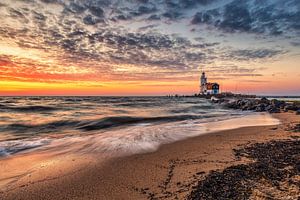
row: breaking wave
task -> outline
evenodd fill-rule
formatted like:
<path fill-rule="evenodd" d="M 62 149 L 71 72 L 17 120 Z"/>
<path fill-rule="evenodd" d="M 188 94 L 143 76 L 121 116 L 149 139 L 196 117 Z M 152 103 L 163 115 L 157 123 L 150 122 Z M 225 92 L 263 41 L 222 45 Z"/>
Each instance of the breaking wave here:
<path fill-rule="evenodd" d="M 200 115 L 175 115 L 173 116 L 147 117 L 141 117 L 121 116 L 107 117 L 100 119 L 96 120 L 78 121 L 64 120 L 56 121 L 44 124 L 25 124 L 17 123 L 11 124 L 4 126 L 0 126 L 0 131 L 9 131 L 17 133 L 28 133 L 33 134 L 34 132 L 41 133 L 48 133 L 64 129 L 75 129 L 85 131 L 92 131 L 110 128 L 130 125 L 142 123 L 164 123 L 180 121 L 189 120 L 194 120 L 206 118 L 211 118 L 219 116 L 217 115 L 204 116 Z"/>
<path fill-rule="evenodd" d="M 229 110 L 204 99 L 196 98 L 138 97 L 0 97 L 0 156 L 10 155 L 39 149 L 56 151 L 60 148 L 63 152 L 74 151 L 74 147 L 77 145 L 81 152 L 92 152 L 96 150 L 107 151 L 125 150 L 139 152 L 142 150 L 155 150 L 159 145 L 170 142 L 220 129 L 222 122 L 234 119 L 238 119 L 249 114 L 248 113 L 234 110 Z M 254 124 L 261 122 L 265 123 L 260 116 L 258 119 L 251 122 L 249 117 L 245 125 Z M 240 125 L 243 121 L 235 121 L 223 126 L 226 128 L 231 124 L 233 129 Z"/>
<path fill-rule="evenodd" d="M 0 104 L 0 110 L 14 111 L 17 112 L 46 112 L 55 111 L 59 109 L 60 108 L 48 106 L 12 106 Z"/>
<path fill-rule="evenodd" d="M 50 143 L 50 140 L 44 139 L 40 140 L 41 139 L 32 141 L 28 140 L 20 140 L 6 141 L 0 142 L 0 157 L 2 156 L 6 156 L 22 152 L 37 148 L 45 145 Z"/>

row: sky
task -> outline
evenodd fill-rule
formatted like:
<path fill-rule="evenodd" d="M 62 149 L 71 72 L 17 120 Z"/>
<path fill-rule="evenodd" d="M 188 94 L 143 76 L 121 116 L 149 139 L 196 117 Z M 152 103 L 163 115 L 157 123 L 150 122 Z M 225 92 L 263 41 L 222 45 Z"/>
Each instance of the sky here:
<path fill-rule="evenodd" d="M 144 95 L 194 94 L 199 92 L 199 79 L 202 71 L 205 71 L 210 82 L 218 82 L 223 92 L 233 92 L 264 95 L 300 95 L 300 0 L 295 0 L 0 0 L 0 95 Z"/>

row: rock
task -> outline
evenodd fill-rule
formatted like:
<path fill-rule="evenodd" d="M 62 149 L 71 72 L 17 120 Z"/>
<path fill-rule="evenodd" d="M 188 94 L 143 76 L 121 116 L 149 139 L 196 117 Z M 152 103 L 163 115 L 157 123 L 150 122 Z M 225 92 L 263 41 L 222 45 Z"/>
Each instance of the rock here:
<path fill-rule="evenodd" d="M 273 109 L 275 107 L 273 105 L 269 105 L 266 107 L 266 111 L 269 111 Z"/>
<path fill-rule="evenodd" d="M 227 108 L 235 109 L 248 110 L 252 110 L 258 112 L 262 112 L 266 111 L 272 113 L 278 113 L 283 109 L 284 111 L 293 110 L 295 111 L 299 109 L 299 106 L 295 104 L 291 104 L 287 105 L 286 102 L 277 100 L 276 99 L 268 100 L 268 99 L 264 97 L 260 99 L 251 98 L 245 99 L 238 99 L 234 101 L 230 101 L 225 104 Z M 220 101 L 216 101 L 219 102 L 220 104 Z"/>
<path fill-rule="evenodd" d="M 269 113 L 280 113 L 280 109 L 276 107 L 271 108 L 273 109 L 268 110 Z"/>
<path fill-rule="evenodd" d="M 235 109 L 239 109 L 238 105 L 236 101 L 232 101 L 234 102 L 228 102 L 226 105 L 227 108 Z"/>
<path fill-rule="evenodd" d="M 262 103 L 258 105 L 257 106 L 255 110 L 257 112 L 262 112 L 266 111 L 266 105 Z"/>
<path fill-rule="evenodd" d="M 300 110 L 299 108 L 296 112 L 296 115 L 300 115 Z"/>
<path fill-rule="evenodd" d="M 268 111 L 270 113 L 280 113 L 280 109 L 279 108 L 281 107 L 277 107 L 274 105 L 269 105 L 266 107 L 266 111 Z"/>
<path fill-rule="evenodd" d="M 262 96 L 261 101 L 267 101 L 269 100 L 265 97 L 263 97 Z"/>
<path fill-rule="evenodd" d="M 264 98 L 261 98 L 260 103 L 269 103 L 269 101 L 266 97 L 262 97 Z"/>
<path fill-rule="evenodd" d="M 242 108 L 242 110 L 254 110 L 255 109 L 254 102 L 253 102 L 250 100 L 248 100 Z"/>
<path fill-rule="evenodd" d="M 289 104 L 284 107 L 284 111 L 297 111 L 298 109 L 298 107 L 293 104 Z"/>
<path fill-rule="evenodd" d="M 271 103 L 271 105 L 277 108 L 283 108 L 285 104 L 285 102 L 284 101 L 280 101 L 276 99 L 272 99 L 270 103 Z"/>
<path fill-rule="evenodd" d="M 212 102 L 215 103 L 220 103 L 220 99 L 214 96 L 212 96 L 211 99 Z"/>

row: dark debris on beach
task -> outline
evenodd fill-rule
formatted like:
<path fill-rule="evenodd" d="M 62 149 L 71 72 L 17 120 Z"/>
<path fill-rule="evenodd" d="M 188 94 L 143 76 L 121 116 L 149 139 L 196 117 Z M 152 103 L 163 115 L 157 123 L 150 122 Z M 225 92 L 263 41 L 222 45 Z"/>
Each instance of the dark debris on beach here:
<path fill-rule="evenodd" d="M 220 200 L 227 199 L 237 200 L 261 197 L 264 199 L 300 199 L 300 140 L 294 140 L 272 141 L 271 142 L 254 144 L 240 149 L 234 150 L 235 156 L 239 159 L 246 158 L 254 161 L 247 164 L 242 164 L 228 167 L 222 171 L 213 171 L 209 173 L 204 180 L 199 181 L 197 185 L 188 197 L 188 199 L 195 200 L 206 199 L 216 199 Z"/>
<path fill-rule="evenodd" d="M 286 130 L 287 131 L 296 132 L 294 133 L 299 133 L 300 131 L 300 123 L 293 125 L 289 125 Z"/>

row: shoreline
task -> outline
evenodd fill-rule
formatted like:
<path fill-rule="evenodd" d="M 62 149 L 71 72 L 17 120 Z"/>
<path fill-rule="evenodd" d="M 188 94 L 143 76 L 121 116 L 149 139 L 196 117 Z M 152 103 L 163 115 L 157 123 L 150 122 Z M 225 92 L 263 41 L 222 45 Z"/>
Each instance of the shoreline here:
<path fill-rule="evenodd" d="M 113 135 L 103 139 L 109 139 L 108 145 L 96 143 L 97 141 L 102 140 L 102 137 L 108 133 L 94 133 L 84 136 L 70 135 L 70 137 L 58 136 L 44 138 L 40 137 L 32 138 L 32 140 L 22 140 L 16 143 L 15 142 L 16 149 L 22 149 L 13 153 L 9 153 L 14 147 L 10 149 L 8 144 L 8 149 L 4 145 L 0 150 L 0 161 L 10 157 L 19 156 L 31 154 L 32 155 L 38 154 L 41 152 L 46 152 L 51 155 L 60 154 L 72 154 L 72 152 L 80 152 L 81 146 L 91 146 L 94 148 L 86 148 L 85 152 L 91 154 L 101 152 L 101 147 L 104 149 L 112 149 L 107 154 L 108 158 L 110 153 L 112 158 L 116 154 L 127 155 L 138 154 L 155 151 L 162 145 L 171 143 L 189 138 L 212 133 L 217 132 L 236 129 L 244 127 L 262 126 L 273 125 L 277 125 L 281 122 L 268 113 L 246 112 L 242 114 L 210 118 L 204 118 L 198 121 L 186 122 L 183 121 L 159 123 L 154 123 L 152 127 L 148 127 L 146 122 L 142 130 L 155 130 L 162 126 L 169 129 L 176 130 L 175 127 L 190 127 L 189 129 L 176 131 L 175 134 L 171 131 L 169 134 L 165 134 L 162 138 L 159 134 L 148 138 L 145 134 L 144 140 L 132 141 L 123 141 L 128 143 L 132 142 L 137 145 L 135 147 L 131 146 L 121 148 L 116 151 L 118 152 L 113 152 L 116 144 L 109 144 L 113 142 L 123 145 L 118 141 L 118 137 L 124 136 L 129 131 L 133 133 L 139 131 L 140 123 L 130 126 L 125 125 L 120 129 L 112 127 L 109 131 L 115 133 L 119 136 L 114 137 Z M 32 143 L 47 143 L 44 145 L 38 145 L 31 147 L 30 141 Z M 144 141 L 148 143 L 145 146 L 142 142 Z M 6 142 L 4 141 L 0 141 L 0 145 Z M 95 151 L 95 147 L 99 147 L 99 149 Z M 12 142 L 9 139 L 7 143 Z M 23 147 L 26 150 L 22 150 Z"/>
<path fill-rule="evenodd" d="M 281 120 L 282 124 L 270 126 L 263 126 L 247 127 L 206 134 L 162 145 L 157 151 L 112 159 L 106 162 L 96 161 L 86 156 L 82 158 L 79 157 L 75 159 L 87 159 L 88 165 L 83 164 L 82 170 L 78 172 L 80 164 L 77 164 L 74 172 L 66 176 L 57 177 L 56 179 L 46 179 L 28 184 L 24 184 L 13 190 L 0 194 L 5 199 L 64 199 L 68 198 L 77 199 L 108 199 L 113 197 L 115 199 L 144 199 L 159 198 L 172 199 L 177 198 L 181 199 L 187 197 L 200 179 L 202 179 L 206 176 L 213 170 L 220 170 L 233 165 L 250 162 L 247 160 L 238 160 L 234 157 L 232 149 L 238 148 L 244 145 L 273 140 L 287 139 L 296 134 L 285 130 L 290 123 L 300 122 L 299 117 L 293 113 L 283 113 L 272 115 Z M 71 159 L 63 161 L 66 165 L 70 165 Z M 40 176 L 48 176 L 50 172 L 46 172 Z"/>

